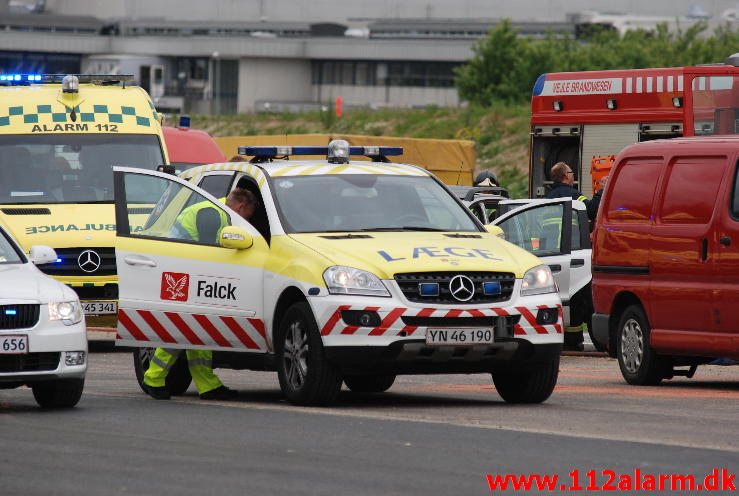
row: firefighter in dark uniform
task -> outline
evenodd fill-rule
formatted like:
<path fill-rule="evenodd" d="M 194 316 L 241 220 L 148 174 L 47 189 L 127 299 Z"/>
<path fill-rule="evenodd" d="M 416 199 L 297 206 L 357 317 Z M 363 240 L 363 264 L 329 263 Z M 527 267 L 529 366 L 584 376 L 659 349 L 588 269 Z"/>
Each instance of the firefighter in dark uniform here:
<path fill-rule="evenodd" d="M 551 168 L 550 177 L 553 182 L 548 193 L 547 192 L 546 198 L 550 199 L 566 197 L 571 197 L 572 199 L 582 201 L 586 206 L 588 216 L 591 221 L 595 220 L 599 205 L 603 189 L 601 189 L 590 199 L 583 195 L 580 191 L 573 187 L 574 181 L 574 173 L 568 164 L 562 162 L 558 162 Z"/>

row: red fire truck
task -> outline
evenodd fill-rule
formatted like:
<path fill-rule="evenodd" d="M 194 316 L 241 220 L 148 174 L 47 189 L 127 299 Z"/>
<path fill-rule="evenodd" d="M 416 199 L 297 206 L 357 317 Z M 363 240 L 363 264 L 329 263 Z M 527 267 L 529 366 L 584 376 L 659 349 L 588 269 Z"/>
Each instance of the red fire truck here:
<path fill-rule="evenodd" d="M 545 196 L 551 166 L 560 161 L 567 162 L 576 173 L 576 185 L 585 195 L 592 196 L 591 165 L 594 157 L 604 157 L 617 154 L 625 147 L 633 143 L 661 138 L 704 135 L 739 134 L 739 53 L 727 58 L 723 64 L 671 68 L 597 71 L 542 74 L 533 88 L 532 104 L 529 194 L 532 198 Z"/>

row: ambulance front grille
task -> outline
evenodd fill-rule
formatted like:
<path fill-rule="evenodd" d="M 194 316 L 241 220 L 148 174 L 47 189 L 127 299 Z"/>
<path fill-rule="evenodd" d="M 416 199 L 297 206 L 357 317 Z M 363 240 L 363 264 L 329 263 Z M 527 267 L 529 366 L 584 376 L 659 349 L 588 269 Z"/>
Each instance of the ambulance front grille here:
<path fill-rule="evenodd" d="M 466 305 L 504 302 L 510 299 L 515 281 L 515 274 L 506 272 L 499 272 L 469 271 L 467 272 L 439 272 L 395 274 L 394 278 L 406 298 L 411 302 L 424 303 L 436 303 Z M 451 279 L 459 275 L 465 276 L 471 280 L 474 286 L 474 294 L 470 299 L 462 301 L 454 297 L 450 288 Z M 420 283 L 427 283 L 438 284 L 438 296 L 421 296 L 420 289 Z M 500 282 L 500 294 L 484 294 L 483 284 L 487 282 Z"/>
<path fill-rule="evenodd" d="M 79 248 L 56 248 L 57 258 L 57 262 L 46 264 L 38 265 L 38 268 L 47 274 L 57 276 L 108 276 L 116 274 L 116 269 L 115 250 L 111 247 L 96 247 L 92 248 L 84 247 Z"/>

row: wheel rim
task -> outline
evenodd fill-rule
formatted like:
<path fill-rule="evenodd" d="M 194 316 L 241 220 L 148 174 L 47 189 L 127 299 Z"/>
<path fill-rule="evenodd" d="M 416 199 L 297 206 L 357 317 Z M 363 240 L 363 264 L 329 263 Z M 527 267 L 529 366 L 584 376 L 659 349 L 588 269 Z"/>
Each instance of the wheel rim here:
<path fill-rule="evenodd" d="M 623 363 L 627 371 L 631 373 L 638 372 L 642 362 L 644 354 L 644 335 L 640 325 L 635 319 L 628 319 L 625 323 L 622 329 L 621 338 L 621 354 L 623 359 Z"/>
<path fill-rule="evenodd" d="M 146 371 L 148 368 L 152 358 L 153 358 L 155 350 L 154 348 L 140 348 L 138 355 L 139 364 L 142 371 Z"/>
<path fill-rule="evenodd" d="M 307 358 L 309 349 L 306 329 L 304 325 L 301 321 L 295 321 L 290 324 L 285 337 L 283 357 L 286 376 L 288 382 L 293 390 L 297 390 L 301 389 L 305 382 L 307 374 Z"/>

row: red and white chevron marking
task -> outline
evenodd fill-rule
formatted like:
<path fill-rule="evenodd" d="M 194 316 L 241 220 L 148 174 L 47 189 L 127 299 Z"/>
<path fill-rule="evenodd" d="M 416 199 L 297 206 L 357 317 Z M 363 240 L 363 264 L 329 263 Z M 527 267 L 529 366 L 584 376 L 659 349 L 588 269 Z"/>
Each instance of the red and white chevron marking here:
<path fill-rule="evenodd" d="M 118 339 L 151 342 L 155 344 L 179 344 L 199 346 L 255 350 L 269 350 L 263 320 L 240 317 L 172 312 L 126 309 L 118 309 Z"/>
<path fill-rule="evenodd" d="M 425 308 L 420 310 L 401 307 L 380 309 L 380 307 L 361 307 L 345 305 L 337 308 L 332 312 L 321 328 L 321 335 L 325 336 L 338 334 L 349 335 L 359 333 L 372 336 L 397 335 L 412 336 L 419 326 L 404 325 L 401 316 L 427 317 L 483 317 L 521 315 L 521 319 L 514 327 L 514 335 L 557 334 L 563 333 L 563 311 L 561 305 L 557 305 L 559 318 L 557 324 L 547 325 L 540 325 L 536 323 L 536 312 L 538 308 L 547 308 L 546 305 L 531 309 L 524 307 L 514 307 L 514 309 L 493 308 L 473 309 L 443 309 Z M 356 326 L 348 326 L 341 320 L 341 313 L 345 310 L 361 310 L 378 312 L 382 318 L 381 324 L 374 328 L 360 328 Z"/>

